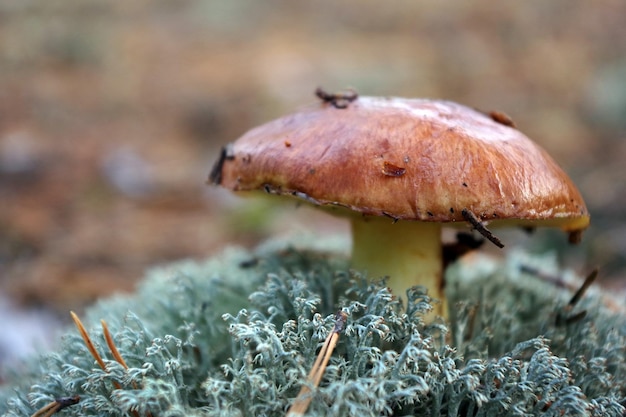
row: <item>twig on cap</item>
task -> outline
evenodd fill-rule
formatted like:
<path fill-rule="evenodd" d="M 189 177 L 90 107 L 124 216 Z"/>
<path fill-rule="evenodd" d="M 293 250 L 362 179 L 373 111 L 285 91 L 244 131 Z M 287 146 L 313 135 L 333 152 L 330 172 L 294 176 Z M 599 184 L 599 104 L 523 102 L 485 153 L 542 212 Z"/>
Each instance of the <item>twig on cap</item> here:
<path fill-rule="evenodd" d="M 222 171 L 225 160 L 234 160 L 234 155 L 231 144 L 230 144 L 223 147 L 220 152 L 220 156 L 212 168 L 209 175 L 209 179 L 208 183 L 212 184 L 217 185 L 221 184 L 222 178 Z"/>
<path fill-rule="evenodd" d="M 295 400 L 287 412 L 286 417 L 303 416 L 312 400 L 312 389 L 318 387 L 326 367 L 339 338 L 339 334 L 343 331 L 347 318 L 347 314 L 340 310 L 335 317 L 335 325 L 333 329 L 327 337 L 314 363 L 305 383 L 302 387 Z"/>
<path fill-rule="evenodd" d="M 393 224 L 397 223 L 400 219 L 399 218 L 395 216 L 390 213 L 383 211 L 382 210 L 382 215 L 391 219 L 392 219 L 392 224 Z"/>
<path fill-rule="evenodd" d="M 478 218 L 475 214 L 466 208 L 462 209 L 462 215 L 464 219 L 472 225 L 474 229 L 478 231 L 479 233 L 498 247 L 503 249 L 504 245 L 491 231 L 489 231 L 486 227 Z"/>
<path fill-rule="evenodd" d="M 509 127 L 516 128 L 516 124 L 514 122 L 511 117 L 504 113 L 499 111 L 492 111 L 487 114 L 492 118 L 492 119 L 498 123 L 502 124 Z"/>
<path fill-rule="evenodd" d="M 358 98 L 358 93 L 353 89 L 348 89 L 347 91 L 338 93 L 329 93 L 324 90 L 319 86 L 315 91 L 315 95 L 319 98 L 324 102 L 329 103 L 334 107 L 338 109 L 343 109 L 347 108 L 350 103 Z"/>

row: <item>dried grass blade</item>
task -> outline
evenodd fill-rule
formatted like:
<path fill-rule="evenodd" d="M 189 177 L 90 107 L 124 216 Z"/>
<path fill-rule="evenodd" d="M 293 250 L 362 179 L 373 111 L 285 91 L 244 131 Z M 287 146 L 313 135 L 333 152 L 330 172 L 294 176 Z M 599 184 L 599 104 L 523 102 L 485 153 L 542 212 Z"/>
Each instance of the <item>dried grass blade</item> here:
<path fill-rule="evenodd" d="M 106 366 L 102 358 L 95 348 L 95 347 L 83 324 L 77 315 L 72 311 L 70 313 L 72 318 L 76 325 L 89 351 L 103 370 L 106 370 Z"/>
<path fill-rule="evenodd" d="M 318 354 L 310 372 L 307 377 L 306 383 L 302 387 L 295 400 L 287 412 L 286 416 L 291 417 L 302 416 L 307 410 L 312 400 L 312 389 L 318 387 L 330 358 L 339 339 L 339 335 L 343 330 L 347 316 L 343 311 L 336 314 L 336 322 L 334 327 L 325 340 L 321 350 Z"/>
<path fill-rule="evenodd" d="M 123 358 L 116 347 L 113 339 L 109 331 L 107 324 L 105 320 L 101 320 L 101 323 L 105 340 L 115 360 L 122 365 L 125 370 L 129 369 Z"/>

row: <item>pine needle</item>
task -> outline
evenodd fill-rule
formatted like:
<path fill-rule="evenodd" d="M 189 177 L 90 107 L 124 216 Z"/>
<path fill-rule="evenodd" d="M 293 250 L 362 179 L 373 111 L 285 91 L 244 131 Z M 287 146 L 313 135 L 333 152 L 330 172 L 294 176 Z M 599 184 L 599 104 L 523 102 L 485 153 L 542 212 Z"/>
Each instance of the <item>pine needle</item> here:
<path fill-rule="evenodd" d="M 286 416 L 289 417 L 303 416 L 312 400 L 312 389 L 318 387 L 330 358 L 337 343 L 339 338 L 339 334 L 343 331 L 347 315 L 345 312 L 338 312 L 336 316 L 336 322 L 334 327 L 327 337 L 319 353 L 318 354 L 311 370 L 307 377 L 307 381 L 302 387 L 291 407 L 289 409 Z"/>

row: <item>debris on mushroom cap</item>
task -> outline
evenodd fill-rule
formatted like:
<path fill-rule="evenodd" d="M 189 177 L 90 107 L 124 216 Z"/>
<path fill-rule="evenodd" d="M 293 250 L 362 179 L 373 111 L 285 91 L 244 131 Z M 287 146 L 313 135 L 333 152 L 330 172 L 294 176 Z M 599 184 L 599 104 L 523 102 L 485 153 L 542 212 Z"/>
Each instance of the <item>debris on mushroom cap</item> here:
<path fill-rule="evenodd" d="M 453 102 L 422 99 L 359 97 L 342 109 L 323 103 L 311 106 L 253 129 L 232 144 L 217 164 L 212 180 L 234 191 L 267 190 L 275 194 L 293 195 L 319 205 L 341 206 L 365 215 L 388 216 L 400 220 L 416 220 L 434 222 L 464 222 L 463 209 L 473 213 L 479 221 L 495 224 L 504 222 L 530 226 L 551 225 L 575 234 L 589 226 L 589 215 L 582 197 L 570 179 L 547 153 L 518 130 L 493 117 Z"/>

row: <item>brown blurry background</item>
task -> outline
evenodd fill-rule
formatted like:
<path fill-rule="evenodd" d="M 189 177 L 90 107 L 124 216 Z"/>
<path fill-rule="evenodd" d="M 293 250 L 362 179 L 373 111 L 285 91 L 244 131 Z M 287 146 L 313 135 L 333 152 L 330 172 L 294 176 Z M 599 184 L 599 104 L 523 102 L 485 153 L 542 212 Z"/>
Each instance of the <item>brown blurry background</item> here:
<path fill-rule="evenodd" d="M 12 307 L 1 311 L 3 323 L 17 322 L 8 311 L 43 311 L 45 316 L 63 315 L 113 291 L 131 291 L 147 267 L 182 258 L 205 258 L 231 242 L 251 246 L 268 236 L 306 229 L 326 233 L 347 231 L 347 225 L 299 208 L 273 206 L 253 200 L 242 201 L 204 184 L 218 149 L 252 127 L 315 100 L 313 90 L 320 85 L 331 91 L 351 86 L 364 95 L 388 95 L 450 99 L 484 110 L 499 110 L 511 115 L 521 130 L 545 147 L 574 179 L 588 202 L 593 222 L 580 248 L 568 248 L 562 235 L 540 231 L 530 238 L 516 233 L 506 238 L 532 250 L 555 250 L 566 265 L 582 272 L 599 265 L 603 284 L 617 289 L 626 285 L 626 140 L 626 2 L 615 0 L 588 2 L 575 0 L 496 2 L 334 0 L 302 1 L 258 0 L 208 1 L 10 0 L 0 2 L 0 302 Z"/>

